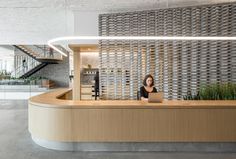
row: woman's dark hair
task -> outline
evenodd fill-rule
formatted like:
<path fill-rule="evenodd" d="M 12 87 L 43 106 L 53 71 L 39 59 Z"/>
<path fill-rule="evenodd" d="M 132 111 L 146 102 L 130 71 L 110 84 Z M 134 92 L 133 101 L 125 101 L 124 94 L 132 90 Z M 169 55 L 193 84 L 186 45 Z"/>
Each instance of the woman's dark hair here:
<path fill-rule="evenodd" d="M 148 74 L 149 75 L 146 75 L 143 81 L 143 85 L 146 86 L 147 86 L 146 81 L 149 77 L 150 78 L 152 79 L 152 84 L 149 86 L 154 86 L 154 79 L 152 75 Z"/>

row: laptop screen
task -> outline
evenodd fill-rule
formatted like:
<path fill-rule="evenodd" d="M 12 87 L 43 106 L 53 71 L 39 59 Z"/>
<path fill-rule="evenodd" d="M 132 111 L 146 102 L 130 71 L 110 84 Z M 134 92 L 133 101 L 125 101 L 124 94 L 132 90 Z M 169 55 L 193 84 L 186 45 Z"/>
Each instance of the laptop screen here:
<path fill-rule="evenodd" d="M 163 95 L 164 97 L 163 92 L 159 92 L 157 93 L 149 93 L 148 102 L 153 103 L 151 102 L 155 103 L 159 103 L 163 101 Z"/>

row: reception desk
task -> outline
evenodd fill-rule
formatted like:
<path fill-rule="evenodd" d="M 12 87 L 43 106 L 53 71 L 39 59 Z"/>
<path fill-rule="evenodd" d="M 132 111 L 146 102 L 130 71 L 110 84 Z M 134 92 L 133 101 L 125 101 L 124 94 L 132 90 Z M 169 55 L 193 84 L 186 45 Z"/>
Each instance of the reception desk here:
<path fill-rule="evenodd" d="M 29 99 L 29 107 L 28 111 L 29 119 L 29 130 L 33 139 L 37 142 L 44 141 L 74 143 L 80 143 L 90 142 L 94 143 L 101 142 L 148 142 L 231 142 L 236 142 L 236 101 L 163 101 L 163 103 L 150 103 L 142 101 L 132 100 L 117 100 L 83 101 L 67 100 L 70 96 L 71 90 L 65 89 L 61 89 L 56 91 L 46 93 L 33 97 Z"/>

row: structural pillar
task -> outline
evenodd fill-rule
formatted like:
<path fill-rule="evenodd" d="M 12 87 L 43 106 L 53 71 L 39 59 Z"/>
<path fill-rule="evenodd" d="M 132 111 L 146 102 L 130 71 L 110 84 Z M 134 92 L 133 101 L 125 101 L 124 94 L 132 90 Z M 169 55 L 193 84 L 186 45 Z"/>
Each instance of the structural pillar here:
<path fill-rule="evenodd" d="M 71 48 L 73 51 L 73 59 L 74 65 L 73 63 L 74 67 L 74 73 L 73 88 L 73 100 L 80 100 L 81 98 L 80 80 L 80 70 L 81 66 L 80 68 L 81 63 L 80 60 L 81 62 L 80 57 L 80 48 L 78 47 L 71 47 Z"/>

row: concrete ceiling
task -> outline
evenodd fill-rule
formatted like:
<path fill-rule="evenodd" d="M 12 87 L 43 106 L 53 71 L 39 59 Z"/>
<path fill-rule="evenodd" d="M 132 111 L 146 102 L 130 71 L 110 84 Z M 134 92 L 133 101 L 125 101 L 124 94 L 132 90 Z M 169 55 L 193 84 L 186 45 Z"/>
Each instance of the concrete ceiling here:
<path fill-rule="evenodd" d="M 124 12 L 129 11 L 144 10 L 148 10 L 162 8 L 171 8 L 175 7 L 192 6 L 208 4 L 225 3 L 227 3 L 236 2 L 236 0 L 39 0 L 0 0 L 0 8 L 55 8 L 59 8 L 71 10 L 83 11 L 87 11 L 110 12 Z"/>

